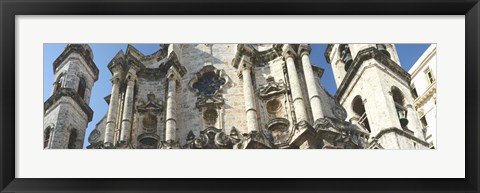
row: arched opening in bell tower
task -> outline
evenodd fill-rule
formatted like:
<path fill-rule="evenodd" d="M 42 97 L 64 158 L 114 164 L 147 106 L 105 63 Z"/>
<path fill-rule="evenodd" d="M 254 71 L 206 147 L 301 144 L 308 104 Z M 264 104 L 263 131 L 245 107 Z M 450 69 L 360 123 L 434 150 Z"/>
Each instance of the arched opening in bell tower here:
<path fill-rule="evenodd" d="M 358 124 L 362 126 L 369 132 L 371 132 L 371 131 L 367 115 L 363 101 L 361 97 L 361 96 L 358 95 L 353 99 L 352 104 L 352 109 L 356 116 L 359 117 L 358 120 Z"/>
<path fill-rule="evenodd" d="M 71 129 L 69 138 L 68 143 L 68 149 L 75 149 L 76 147 L 75 143 L 77 138 L 77 130 L 75 129 Z"/>
<path fill-rule="evenodd" d="M 81 98 L 84 98 L 86 87 L 86 83 L 85 79 L 81 77 L 79 81 L 79 83 L 78 87 L 77 92 Z"/>
<path fill-rule="evenodd" d="M 407 129 L 408 122 L 407 115 L 407 110 L 405 107 L 405 99 L 403 94 L 400 90 L 400 89 L 392 85 L 391 92 L 395 106 L 396 111 L 401 125 L 403 129 Z"/>
<path fill-rule="evenodd" d="M 52 130 L 52 129 L 50 126 L 48 127 L 44 130 L 44 148 L 48 148 L 47 147 L 50 141 Z"/>

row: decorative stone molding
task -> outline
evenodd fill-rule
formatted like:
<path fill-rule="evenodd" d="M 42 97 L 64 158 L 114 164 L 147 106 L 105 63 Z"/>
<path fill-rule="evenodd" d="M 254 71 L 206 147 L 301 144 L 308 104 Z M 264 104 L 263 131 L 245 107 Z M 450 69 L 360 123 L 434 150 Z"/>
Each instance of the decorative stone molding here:
<path fill-rule="evenodd" d="M 203 96 L 198 98 L 196 103 L 196 107 L 200 110 L 205 109 L 218 109 L 222 108 L 224 104 L 224 100 L 221 96 L 213 95 L 206 95 L 208 96 Z"/>
<path fill-rule="evenodd" d="M 137 137 L 137 141 L 138 141 L 142 144 L 143 148 L 153 148 L 158 146 L 158 142 L 160 141 L 160 136 L 154 133 L 142 133 Z"/>
<path fill-rule="evenodd" d="M 362 149 L 366 147 L 366 143 L 369 136 L 369 133 L 360 128 L 355 125 L 345 121 L 338 119 L 333 118 L 325 117 L 316 120 L 314 125 L 317 135 L 321 137 L 326 143 L 323 148 L 347 148 Z"/>
<path fill-rule="evenodd" d="M 147 100 L 139 99 L 136 106 L 137 112 L 141 113 L 145 113 L 150 112 L 148 113 L 158 114 L 162 112 L 164 108 L 163 103 L 160 99 L 156 99 L 156 96 L 152 93 L 148 94 L 147 95 Z"/>
<path fill-rule="evenodd" d="M 179 142 L 171 140 L 167 141 L 163 141 L 160 143 L 158 148 L 161 149 L 180 149 L 180 145 Z"/>
<path fill-rule="evenodd" d="M 289 138 L 291 134 L 290 130 L 289 129 L 290 123 L 287 119 L 283 118 L 274 118 L 267 122 L 266 126 L 267 130 L 271 132 L 272 138 L 272 143 L 276 146 L 280 146 L 278 147 L 284 146 L 288 146 Z"/>
<path fill-rule="evenodd" d="M 390 128 L 382 129 L 377 135 L 372 137 L 372 138 L 379 139 L 384 135 L 388 133 L 396 133 L 403 136 L 408 138 L 426 147 L 430 147 L 429 146 L 428 142 L 425 141 L 414 136 L 413 133 L 414 132 L 405 131 L 404 129 L 400 129 L 396 127 L 392 127 Z"/>
<path fill-rule="evenodd" d="M 235 133 L 238 132 L 233 128 L 230 135 L 225 134 L 222 130 L 213 127 L 209 127 L 199 132 L 201 134 L 197 137 L 194 136 L 193 132 L 189 133 L 187 139 L 187 144 L 183 148 L 202 149 L 230 149 L 234 148 L 234 146 L 238 145 L 241 141 Z"/>
<path fill-rule="evenodd" d="M 332 107 L 332 111 L 336 118 L 340 120 L 345 120 L 347 117 L 347 112 L 335 99 L 335 106 Z"/>
<path fill-rule="evenodd" d="M 54 94 L 48 98 L 44 103 L 44 112 L 46 112 L 53 105 L 63 97 L 69 97 L 73 99 L 80 107 L 83 112 L 85 113 L 88 118 L 89 123 L 92 119 L 93 115 L 93 111 L 90 107 L 76 91 L 70 88 L 60 88 L 60 89 L 53 93 Z"/>
<path fill-rule="evenodd" d="M 208 75 L 212 75 L 214 79 L 221 81 L 214 93 L 211 94 L 215 95 L 221 93 L 227 86 L 231 84 L 231 80 L 230 79 L 223 70 L 216 69 L 214 66 L 210 65 L 203 67 L 201 70 L 196 73 L 194 77 L 190 80 L 189 85 L 189 89 L 194 92 L 198 95 L 201 95 L 200 91 L 198 91 L 195 87 L 194 89 L 194 85 L 200 81 Z"/>
<path fill-rule="evenodd" d="M 267 84 L 262 86 L 260 86 L 258 93 L 260 98 L 263 100 L 267 100 L 273 97 L 286 93 L 286 87 L 285 83 L 281 80 L 277 82 L 275 82 L 274 78 L 270 76 L 267 79 Z"/>
<path fill-rule="evenodd" d="M 273 144 L 272 146 L 271 142 L 263 132 L 253 131 L 249 133 L 244 133 L 243 136 L 242 144 L 241 144 L 240 148 L 245 149 L 271 149 L 273 148 Z"/>

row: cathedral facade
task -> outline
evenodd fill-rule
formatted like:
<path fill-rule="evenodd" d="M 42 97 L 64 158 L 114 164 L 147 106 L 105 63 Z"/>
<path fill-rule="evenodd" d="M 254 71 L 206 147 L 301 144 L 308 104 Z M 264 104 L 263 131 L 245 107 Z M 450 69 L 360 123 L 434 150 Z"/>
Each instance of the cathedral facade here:
<path fill-rule="evenodd" d="M 88 149 L 385 149 L 427 149 L 428 145 L 416 112 L 413 108 L 414 101 L 410 89 L 410 75 L 401 68 L 394 44 L 330 44 L 324 55 L 332 67 L 338 89 L 336 96 L 331 96 L 320 83 L 324 70 L 310 63 L 310 46 L 306 44 L 162 44 L 158 51 L 149 55 L 144 55 L 131 45 L 125 52 L 121 51 L 107 64 L 111 74 L 112 93 L 104 98 L 109 106 L 108 111 L 88 136 Z M 44 147 L 49 149 L 82 148 L 86 127 L 93 113 L 89 106 L 91 88 L 98 77 L 98 70 L 92 60 L 93 56 L 88 45 L 70 44 L 54 63 L 55 81 L 51 97 L 45 102 L 44 131 Z"/>

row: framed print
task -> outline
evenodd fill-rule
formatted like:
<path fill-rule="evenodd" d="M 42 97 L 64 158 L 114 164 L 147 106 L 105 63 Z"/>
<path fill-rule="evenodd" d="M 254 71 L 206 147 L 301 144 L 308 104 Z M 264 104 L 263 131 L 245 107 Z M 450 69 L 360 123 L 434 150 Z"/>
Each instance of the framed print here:
<path fill-rule="evenodd" d="M 333 1 L 182 1 L 21 1 L 1 1 L 1 84 L 0 107 L 1 111 L 0 186 L 2 192 L 263 192 L 443 192 L 478 192 L 478 92 L 479 0 L 456 1 L 452 0 Z"/>

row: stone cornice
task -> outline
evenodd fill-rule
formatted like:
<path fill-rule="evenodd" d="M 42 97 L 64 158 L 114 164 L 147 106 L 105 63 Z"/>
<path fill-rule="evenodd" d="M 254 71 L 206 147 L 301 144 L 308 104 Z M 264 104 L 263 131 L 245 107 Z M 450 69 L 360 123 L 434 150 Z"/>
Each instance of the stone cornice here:
<path fill-rule="evenodd" d="M 326 60 L 330 65 L 331 63 L 330 56 L 334 46 L 334 44 L 328 44 L 328 45 L 325 52 L 324 57 L 325 55 Z"/>
<path fill-rule="evenodd" d="M 423 92 L 423 94 L 414 100 L 415 106 L 416 108 L 420 108 L 422 106 L 431 98 L 436 94 L 436 81 L 434 82 L 428 86 L 425 92 Z"/>
<path fill-rule="evenodd" d="M 53 105 L 63 97 L 69 97 L 73 99 L 80 107 L 85 114 L 86 114 L 88 118 L 88 122 L 92 121 L 93 114 L 94 112 L 93 111 L 85 101 L 80 97 L 76 91 L 70 88 L 60 88 L 59 90 L 55 91 L 53 95 L 48 99 L 44 103 L 44 112 L 46 112 Z"/>
<path fill-rule="evenodd" d="M 391 127 L 391 128 L 382 129 L 375 137 L 375 139 L 379 139 L 385 134 L 393 132 L 399 134 L 408 138 L 414 141 L 427 147 L 429 147 L 429 146 L 428 142 L 422 140 L 416 137 L 410 133 L 401 129 L 395 127 Z"/>
<path fill-rule="evenodd" d="M 370 47 L 360 51 L 353 62 L 352 67 L 348 71 L 338 89 L 334 97 L 338 100 L 342 98 L 346 91 L 349 86 L 359 70 L 364 64 L 368 59 L 374 59 L 398 76 L 408 84 L 410 83 L 411 76 L 399 65 L 392 60 L 390 58 L 373 47 Z"/>
<path fill-rule="evenodd" d="M 54 73 L 57 68 L 67 59 L 69 55 L 73 53 L 77 53 L 81 55 L 84 60 L 85 60 L 87 65 L 93 73 L 95 77 L 93 77 L 95 81 L 99 79 L 98 78 L 99 71 L 96 65 L 93 60 L 93 54 L 90 49 L 85 47 L 89 45 L 74 44 L 68 44 L 64 50 L 61 54 L 53 63 L 53 69 Z"/>
<path fill-rule="evenodd" d="M 250 58 L 254 56 L 256 51 L 251 45 L 247 44 L 238 44 L 237 47 L 237 51 L 234 58 L 232 62 L 232 65 L 236 68 L 238 68 L 244 55 L 250 57 Z"/>
<path fill-rule="evenodd" d="M 169 57 L 167 62 L 166 62 L 169 69 L 173 67 L 180 77 L 183 77 L 186 73 L 187 71 L 185 67 L 181 65 L 179 61 L 176 53 L 174 52 L 172 52 Z"/>
<path fill-rule="evenodd" d="M 279 51 L 274 47 L 260 52 L 255 49 L 252 45 L 248 44 L 238 44 L 237 51 L 235 56 L 232 62 L 232 65 L 236 68 L 238 68 L 242 58 L 244 55 L 250 57 L 250 61 L 251 61 L 253 65 L 260 65 L 260 64 L 268 62 L 280 56 Z"/>
<path fill-rule="evenodd" d="M 162 58 L 166 56 L 166 52 L 161 50 L 163 49 L 161 48 L 153 53 L 148 55 L 145 55 L 133 46 L 133 45 L 130 44 L 127 46 L 126 55 L 130 57 L 134 57 L 138 60 L 143 62 L 152 61 L 150 60 L 158 61 L 162 59 Z M 168 47 L 167 48 L 168 50 Z"/>

